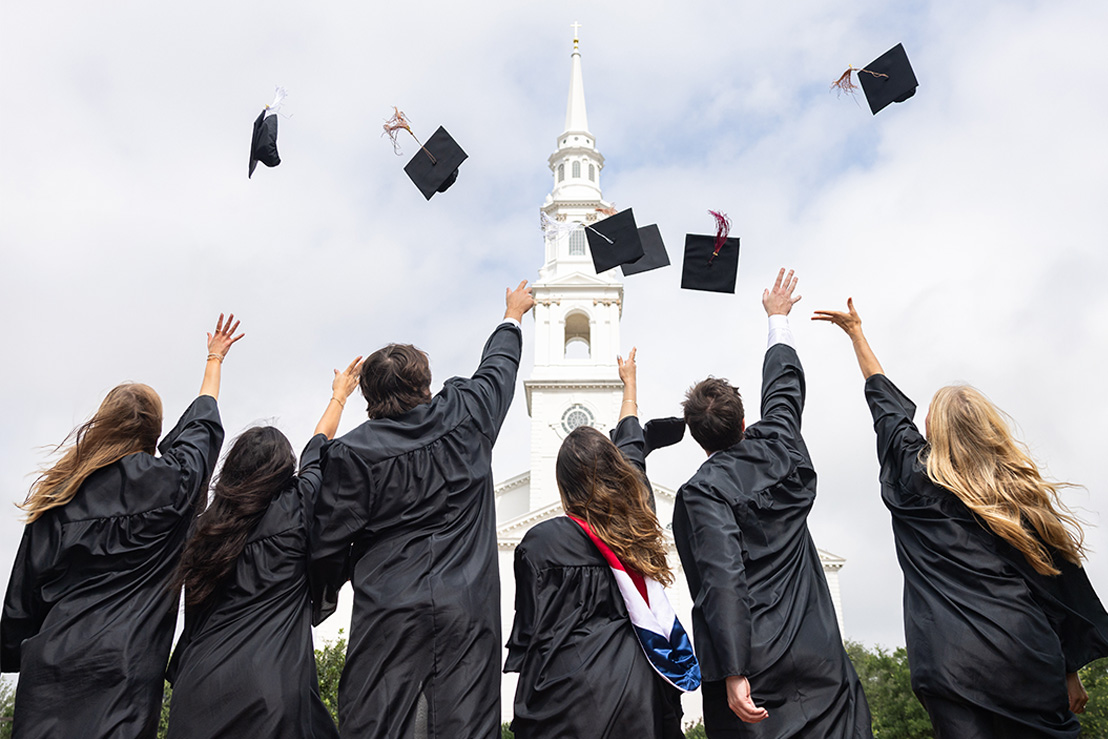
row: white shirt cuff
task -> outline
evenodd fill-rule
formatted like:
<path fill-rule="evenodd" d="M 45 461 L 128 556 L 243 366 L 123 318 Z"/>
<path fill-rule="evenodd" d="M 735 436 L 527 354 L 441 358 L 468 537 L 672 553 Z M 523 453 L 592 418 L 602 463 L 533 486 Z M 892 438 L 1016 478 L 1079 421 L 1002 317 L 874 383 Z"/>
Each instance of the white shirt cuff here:
<path fill-rule="evenodd" d="M 513 318 L 509 317 L 505 317 L 499 325 L 510 324 L 514 326 L 522 332 L 522 327 L 520 322 Z"/>
<path fill-rule="evenodd" d="M 785 344 L 795 349 L 792 331 L 789 325 L 788 316 L 779 314 L 769 315 L 768 348 L 780 343 Z"/>

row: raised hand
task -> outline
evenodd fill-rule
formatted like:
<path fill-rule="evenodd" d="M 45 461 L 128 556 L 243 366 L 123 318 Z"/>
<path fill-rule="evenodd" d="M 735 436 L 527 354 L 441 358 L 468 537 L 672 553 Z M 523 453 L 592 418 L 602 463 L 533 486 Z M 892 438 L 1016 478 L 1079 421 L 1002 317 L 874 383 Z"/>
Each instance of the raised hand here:
<path fill-rule="evenodd" d="M 848 298 L 847 303 L 847 312 L 829 311 L 816 310 L 811 319 L 815 321 L 825 321 L 830 322 L 840 327 L 853 339 L 862 335 L 861 320 L 853 305 L 852 298 Z"/>
<path fill-rule="evenodd" d="M 506 305 L 505 318 L 512 318 L 520 322 L 523 315 L 533 307 L 535 303 L 531 293 L 531 288 L 527 286 L 527 281 L 523 280 L 515 290 L 506 289 Z"/>
<path fill-rule="evenodd" d="M 621 356 L 617 356 L 618 372 L 620 379 L 626 384 L 635 384 L 637 367 L 635 359 L 637 348 L 633 347 L 625 361 Z"/>
<path fill-rule="evenodd" d="M 334 378 L 332 384 L 332 396 L 343 406 L 346 400 L 358 386 L 360 378 L 360 373 L 363 361 L 362 356 L 357 356 L 344 371 L 334 370 Z"/>
<path fill-rule="evenodd" d="M 757 723 L 769 717 L 768 711 L 763 707 L 759 707 L 755 705 L 751 696 L 750 684 L 746 677 L 740 676 L 730 676 L 725 679 L 729 709 L 745 723 Z"/>
<path fill-rule="evenodd" d="M 785 275 L 785 268 L 781 268 L 778 274 L 773 288 L 764 290 L 762 301 L 764 307 L 768 315 L 788 315 L 793 305 L 801 299 L 800 294 L 793 298 L 793 293 L 799 280 L 794 277 L 794 271 L 790 270 Z"/>
<path fill-rule="evenodd" d="M 207 333 L 209 359 L 218 359 L 221 363 L 232 345 L 243 337 L 244 333 L 233 336 L 240 323 L 234 319 L 234 315 L 231 313 L 224 324 L 224 314 L 221 313 L 217 321 L 215 333 Z"/>

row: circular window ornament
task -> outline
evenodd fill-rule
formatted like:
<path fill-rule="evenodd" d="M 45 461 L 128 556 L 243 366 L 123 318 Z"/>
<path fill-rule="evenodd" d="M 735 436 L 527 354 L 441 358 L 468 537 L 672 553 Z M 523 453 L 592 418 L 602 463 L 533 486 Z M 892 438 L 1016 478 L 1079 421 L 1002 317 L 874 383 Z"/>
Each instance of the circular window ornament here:
<path fill-rule="evenodd" d="M 565 432 L 568 433 L 581 426 L 591 426 L 593 421 L 592 413 L 586 408 L 579 404 L 574 404 L 565 411 L 562 417 L 562 425 Z"/>

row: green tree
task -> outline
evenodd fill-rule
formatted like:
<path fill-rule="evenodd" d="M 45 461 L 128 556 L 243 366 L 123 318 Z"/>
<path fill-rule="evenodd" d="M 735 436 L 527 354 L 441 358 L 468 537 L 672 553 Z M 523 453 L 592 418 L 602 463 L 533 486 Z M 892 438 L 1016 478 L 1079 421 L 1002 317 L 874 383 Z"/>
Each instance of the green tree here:
<path fill-rule="evenodd" d="M 867 698 L 872 718 L 872 728 L 875 739 L 932 739 L 933 735 L 931 723 L 924 709 L 911 689 L 909 668 L 905 649 L 901 647 L 889 652 L 878 646 L 871 652 L 857 642 L 846 642 L 847 652 L 857 672 Z"/>
<path fill-rule="evenodd" d="M 167 681 L 164 684 L 161 710 L 159 720 L 157 738 L 163 739 L 167 736 L 172 690 L 171 686 Z"/>
<path fill-rule="evenodd" d="M 707 734 L 702 722 L 699 721 L 694 724 L 691 722 L 685 725 L 685 730 L 684 735 L 685 739 L 707 739 Z"/>
<path fill-rule="evenodd" d="M 14 688 L 7 678 L 0 678 L 0 739 L 11 739 L 12 733 L 12 721 L 14 713 L 14 702 L 15 692 Z"/>
<path fill-rule="evenodd" d="M 1085 713 L 1077 715 L 1082 727 L 1082 737 L 1108 738 L 1108 658 L 1093 661 L 1078 671 L 1089 697 Z"/>
<path fill-rule="evenodd" d="M 336 641 L 326 643 L 320 648 L 315 650 L 316 665 L 321 699 L 331 714 L 333 720 L 338 724 L 338 687 L 345 663 L 347 644 L 341 628 Z"/>

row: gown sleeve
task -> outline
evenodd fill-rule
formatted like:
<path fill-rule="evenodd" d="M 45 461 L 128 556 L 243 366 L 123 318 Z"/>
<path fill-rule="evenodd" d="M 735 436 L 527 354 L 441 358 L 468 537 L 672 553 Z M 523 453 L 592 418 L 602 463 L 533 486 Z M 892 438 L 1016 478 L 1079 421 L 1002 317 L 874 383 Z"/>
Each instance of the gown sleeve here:
<path fill-rule="evenodd" d="M 761 406 L 761 420 L 757 423 L 763 434 L 776 435 L 786 439 L 797 440 L 801 438 L 801 419 L 805 398 L 805 381 L 803 369 L 795 349 L 785 343 L 778 343 L 768 349 L 764 358 Z"/>
<path fill-rule="evenodd" d="M 196 504 L 198 495 L 205 489 L 214 469 L 224 436 L 216 399 L 207 395 L 202 395 L 195 399 L 172 430 L 168 433 L 159 445 L 159 450 L 164 460 L 178 468 L 183 476 L 183 481 L 177 492 L 174 507 L 184 510 Z"/>
<path fill-rule="evenodd" d="M 520 672 L 532 638 L 535 618 L 536 589 L 538 585 L 536 576 L 527 558 L 525 548 L 521 545 L 516 548 L 514 560 L 515 586 L 515 616 L 507 644 L 508 654 L 503 672 Z"/>
<path fill-rule="evenodd" d="M 916 406 L 884 374 L 875 374 L 866 379 L 865 390 L 866 398 L 870 408 L 877 438 L 877 450 L 882 482 L 894 483 L 912 470 L 912 461 L 926 442 L 913 422 Z"/>
<path fill-rule="evenodd" d="M 700 615 L 693 627 L 706 631 L 709 644 L 696 643 L 704 681 L 718 681 L 730 676 L 746 676 L 750 667 L 752 630 L 749 591 L 744 561 L 742 532 L 729 502 L 709 485 L 699 485 L 694 488 L 687 486 L 680 492 L 687 515 L 689 552 L 700 574 L 700 588 L 694 596 L 693 609 Z"/>
<path fill-rule="evenodd" d="M 510 406 L 515 390 L 515 384 L 522 348 L 522 333 L 520 327 L 505 321 L 495 329 L 484 347 L 479 367 L 469 380 L 456 380 L 472 402 L 466 404 L 477 420 L 483 434 L 494 443 Z"/>
<path fill-rule="evenodd" d="M 322 447 L 319 494 L 304 498 L 309 536 L 309 561 L 308 574 L 311 591 L 313 625 L 317 625 L 334 612 L 337 606 L 338 591 L 351 575 L 351 547 L 355 538 L 368 522 L 372 489 L 372 478 L 368 463 L 340 442 L 333 442 Z"/>
<path fill-rule="evenodd" d="M 35 537 L 41 528 L 28 525 L 24 530 L 10 578 L 0 621 L 0 672 L 20 672 L 22 642 L 38 633 L 48 613 L 48 607 L 42 598 L 38 581 L 40 568 L 35 564 L 35 553 L 43 547 L 36 547 Z"/>
<path fill-rule="evenodd" d="M 620 420 L 616 427 L 611 433 L 612 440 L 624 457 L 629 462 L 642 473 L 646 484 L 648 498 L 647 502 L 652 511 L 656 511 L 656 504 L 652 486 L 646 477 L 645 446 L 644 433 L 637 416 L 627 416 Z"/>

